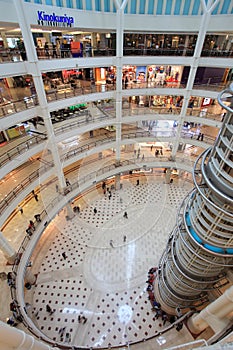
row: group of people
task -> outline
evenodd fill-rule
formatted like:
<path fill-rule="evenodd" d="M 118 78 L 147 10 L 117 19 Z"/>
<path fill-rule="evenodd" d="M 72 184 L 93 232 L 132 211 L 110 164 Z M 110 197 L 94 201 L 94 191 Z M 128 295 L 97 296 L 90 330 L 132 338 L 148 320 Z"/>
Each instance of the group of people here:
<path fill-rule="evenodd" d="M 79 315 L 78 318 L 78 322 L 84 324 L 87 322 L 87 318 L 84 316 Z"/>
<path fill-rule="evenodd" d="M 65 331 L 66 327 L 62 327 L 61 329 L 60 327 L 58 334 L 59 332 L 60 337 L 60 341 L 62 342 L 64 341 L 68 343 L 72 342 L 71 341 L 71 337 L 70 333 L 66 332 L 65 334 Z"/>
<path fill-rule="evenodd" d="M 157 319 L 161 318 L 164 327 L 166 323 L 168 320 L 171 324 L 178 320 L 182 316 L 182 312 L 180 308 L 178 306 L 176 309 L 176 315 L 171 315 L 169 316 L 166 312 L 162 310 L 161 305 L 155 298 L 154 291 L 154 282 L 157 276 L 158 268 L 156 267 L 152 267 L 148 272 L 148 280 L 145 282 L 148 283 L 147 290 L 152 307 L 152 310 L 155 311 L 155 318 Z M 176 324 L 176 330 L 179 331 L 183 328 L 183 322 L 181 321 Z"/>

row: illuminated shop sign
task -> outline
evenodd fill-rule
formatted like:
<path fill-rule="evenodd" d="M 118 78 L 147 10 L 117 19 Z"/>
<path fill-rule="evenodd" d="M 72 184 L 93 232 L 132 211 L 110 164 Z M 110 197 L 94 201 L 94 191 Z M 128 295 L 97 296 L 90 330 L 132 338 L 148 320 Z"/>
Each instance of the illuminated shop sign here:
<path fill-rule="evenodd" d="M 38 19 L 37 17 L 38 23 L 39 25 L 43 25 L 61 27 L 71 27 L 74 22 L 74 17 L 70 17 L 65 14 L 63 16 L 59 16 L 54 13 L 50 14 L 45 13 L 45 11 L 37 11 Z"/>

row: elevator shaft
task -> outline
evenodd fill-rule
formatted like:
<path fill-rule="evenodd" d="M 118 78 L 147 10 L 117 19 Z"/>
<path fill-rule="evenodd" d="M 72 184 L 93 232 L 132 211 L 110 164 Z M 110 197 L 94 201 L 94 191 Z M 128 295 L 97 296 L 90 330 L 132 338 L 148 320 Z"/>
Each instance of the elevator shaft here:
<path fill-rule="evenodd" d="M 219 95 L 218 102 L 227 112 L 222 126 L 213 148 L 209 148 L 198 157 L 193 170 L 194 190 L 184 199 L 177 216 L 177 222 L 170 236 L 165 250 L 159 262 L 159 270 L 157 282 L 157 288 L 155 288 L 155 297 L 160 303 L 162 308 L 170 312 L 177 307 L 186 308 L 198 307 L 208 302 L 208 292 L 217 288 L 229 268 L 233 266 L 233 108 L 233 84 Z"/>

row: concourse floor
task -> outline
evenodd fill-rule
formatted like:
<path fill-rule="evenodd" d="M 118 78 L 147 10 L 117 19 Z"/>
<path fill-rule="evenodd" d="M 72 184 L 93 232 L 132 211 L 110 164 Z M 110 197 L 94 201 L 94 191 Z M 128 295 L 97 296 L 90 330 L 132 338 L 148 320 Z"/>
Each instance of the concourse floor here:
<path fill-rule="evenodd" d="M 94 189 L 72 205 L 80 205 L 81 211 L 70 220 L 66 220 L 66 209 L 60 212 L 48 226 L 43 235 L 45 244 L 40 249 L 39 254 L 32 257 L 33 271 L 38 273 L 36 283 L 31 290 L 26 291 L 26 301 L 30 304 L 28 312 L 36 325 L 45 335 L 54 340 L 66 344 L 93 347 L 103 347 L 116 346 L 130 342 L 141 341 L 159 333 L 163 328 L 161 319 L 156 319 L 149 300 L 147 290 L 147 272 L 152 266 L 157 266 L 168 237 L 176 221 L 176 212 L 183 198 L 192 189 L 192 184 L 181 179 L 169 184 L 164 184 L 164 176 L 161 172 L 122 180 L 123 188 L 117 191 L 113 190 L 111 198 L 103 194 L 102 189 Z M 164 349 L 170 346 L 194 340 L 185 326 L 179 333 L 174 329 L 164 334 L 162 344 L 155 340 L 154 349 Z M 79 315 L 87 318 L 86 323 L 79 323 L 78 319 Z M 51 316 L 46 310 L 47 303 L 54 312 Z M 60 328 L 65 328 L 63 337 L 59 332 Z M 70 341 L 65 338 L 66 332 L 70 337 Z M 127 210 L 128 218 L 122 216 Z M 62 253 L 66 254 L 67 258 L 62 257 Z M 139 186 L 135 184 L 139 178 Z M 168 321 L 165 327 L 169 325 Z"/>

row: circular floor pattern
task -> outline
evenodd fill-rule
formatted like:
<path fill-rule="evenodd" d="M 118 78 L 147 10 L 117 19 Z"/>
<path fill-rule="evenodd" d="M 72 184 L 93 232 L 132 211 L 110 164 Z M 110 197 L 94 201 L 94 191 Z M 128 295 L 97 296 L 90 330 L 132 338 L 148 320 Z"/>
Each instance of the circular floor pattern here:
<path fill-rule="evenodd" d="M 39 272 L 36 285 L 30 292 L 32 296 L 32 318 L 39 329 L 48 337 L 58 342 L 79 346 L 96 347 L 102 347 L 115 346 L 144 339 L 152 336 L 161 330 L 161 321 L 156 319 L 151 307 L 146 290 L 147 271 L 153 266 L 157 265 L 162 252 L 165 247 L 167 238 L 175 223 L 177 210 L 182 200 L 191 189 L 191 184 L 187 183 L 181 186 L 175 184 L 165 185 L 162 178 L 157 178 L 152 181 L 136 186 L 129 182 L 124 184 L 124 189 L 117 191 L 113 191 L 110 199 L 103 195 L 94 200 L 70 221 L 65 221 L 65 215 L 59 215 L 54 220 L 52 229 L 56 237 L 47 251 Z M 46 311 L 46 304 L 50 305 L 54 312 L 51 316 Z M 80 323 L 78 319 L 79 315 L 87 318 L 86 323 Z M 128 220 L 122 216 L 126 210 L 128 214 Z M 62 255 L 63 251 L 68 256 L 65 260 Z M 64 328 L 64 335 L 61 337 L 61 328 Z M 70 339 L 65 337 L 66 332 L 70 334 Z M 97 208 L 97 213 L 93 213 L 93 208 Z"/>

